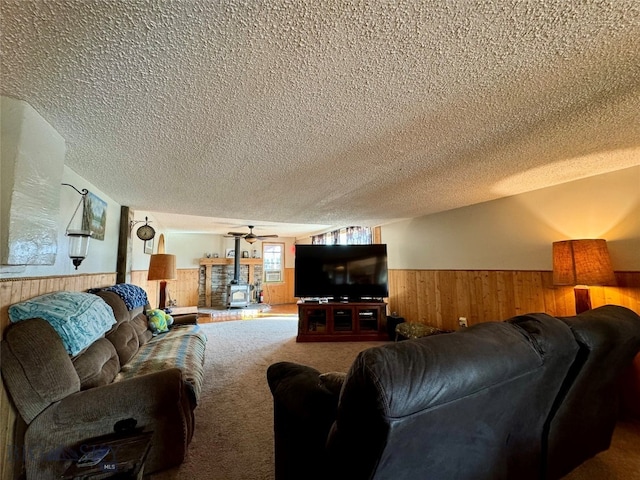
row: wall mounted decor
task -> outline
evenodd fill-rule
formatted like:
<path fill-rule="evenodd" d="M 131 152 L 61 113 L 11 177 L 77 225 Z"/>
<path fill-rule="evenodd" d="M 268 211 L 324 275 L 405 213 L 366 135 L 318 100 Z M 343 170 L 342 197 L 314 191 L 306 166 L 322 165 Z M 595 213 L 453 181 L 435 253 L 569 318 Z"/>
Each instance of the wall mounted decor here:
<path fill-rule="evenodd" d="M 92 237 L 92 231 L 84 226 L 89 224 L 85 220 L 87 209 L 87 197 L 89 193 L 87 189 L 78 190 L 75 186 L 67 183 L 62 183 L 63 186 L 67 186 L 71 188 L 81 195 L 81 199 L 75 209 L 66 229 L 66 234 L 69 239 L 69 245 L 68 252 L 76 271 L 88 253 L 89 241 Z M 81 206 L 82 208 L 78 221 L 74 221 Z M 80 228 L 77 227 L 81 224 Z"/>
<path fill-rule="evenodd" d="M 144 220 L 145 224 L 141 226 L 137 229 L 136 234 L 140 240 L 147 241 L 153 239 L 155 236 L 155 230 L 148 224 L 151 223 L 146 216 Z M 131 221 L 130 224 L 130 232 L 136 224 L 144 222 L 141 220 Z"/>
<path fill-rule="evenodd" d="M 85 198 L 85 207 L 83 217 L 82 229 L 92 231 L 92 238 L 98 240 L 104 240 L 105 236 L 106 223 L 107 203 L 89 191 Z"/>
<path fill-rule="evenodd" d="M 152 238 L 150 239 L 145 241 L 144 244 L 144 253 L 147 254 L 153 254 L 154 244 L 154 238 Z"/>

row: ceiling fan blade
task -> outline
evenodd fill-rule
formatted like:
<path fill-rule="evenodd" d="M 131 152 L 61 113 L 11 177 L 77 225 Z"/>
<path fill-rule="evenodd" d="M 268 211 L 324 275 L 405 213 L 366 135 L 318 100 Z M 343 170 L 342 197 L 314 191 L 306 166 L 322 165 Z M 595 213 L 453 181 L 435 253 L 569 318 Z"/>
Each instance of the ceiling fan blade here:
<path fill-rule="evenodd" d="M 234 238 L 240 237 L 246 240 L 252 239 L 256 239 L 260 240 L 270 238 L 277 238 L 279 235 L 256 235 L 253 231 L 254 226 L 247 226 L 251 230 L 248 232 L 228 232 L 224 237 L 236 237 Z"/>

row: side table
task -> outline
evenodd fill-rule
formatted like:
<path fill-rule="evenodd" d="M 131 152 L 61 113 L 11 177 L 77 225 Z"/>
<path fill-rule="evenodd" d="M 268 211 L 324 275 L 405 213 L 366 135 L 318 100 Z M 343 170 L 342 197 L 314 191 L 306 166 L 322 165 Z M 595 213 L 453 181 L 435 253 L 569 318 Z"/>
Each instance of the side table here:
<path fill-rule="evenodd" d="M 387 316 L 387 332 L 389 340 L 392 341 L 397 340 L 396 327 L 400 324 L 405 322 L 404 318 L 396 315 L 395 312 Z"/>
<path fill-rule="evenodd" d="M 75 461 L 64 473 L 61 479 L 66 480 L 81 480 L 88 479 L 95 480 L 108 478 L 113 479 L 132 479 L 141 480 L 144 475 L 144 464 L 151 446 L 152 432 L 144 432 L 131 435 L 109 435 L 88 439 L 77 446 L 76 451 L 78 458 L 87 452 L 100 447 L 109 447 L 110 451 L 104 459 L 95 466 L 79 467 Z"/>
<path fill-rule="evenodd" d="M 198 307 L 196 306 L 185 306 L 181 307 L 175 306 L 173 307 L 169 307 L 165 310 L 169 310 L 169 314 L 173 316 L 179 315 L 192 314 L 198 314 Z"/>
<path fill-rule="evenodd" d="M 193 324 L 197 324 L 200 316 L 197 306 L 189 306 L 179 307 L 175 306 L 173 307 L 169 307 L 164 311 L 173 317 L 174 325 Z"/>

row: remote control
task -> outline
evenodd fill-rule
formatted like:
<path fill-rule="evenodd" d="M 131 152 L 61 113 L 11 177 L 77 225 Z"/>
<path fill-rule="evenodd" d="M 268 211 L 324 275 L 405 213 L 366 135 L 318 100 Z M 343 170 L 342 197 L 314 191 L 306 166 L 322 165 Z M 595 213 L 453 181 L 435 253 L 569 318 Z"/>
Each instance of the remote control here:
<path fill-rule="evenodd" d="M 79 459 L 77 463 L 78 467 L 87 467 L 96 465 L 105 458 L 110 451 L 110 447 L 98 447 L 91 451 L 86 453 Z"/>

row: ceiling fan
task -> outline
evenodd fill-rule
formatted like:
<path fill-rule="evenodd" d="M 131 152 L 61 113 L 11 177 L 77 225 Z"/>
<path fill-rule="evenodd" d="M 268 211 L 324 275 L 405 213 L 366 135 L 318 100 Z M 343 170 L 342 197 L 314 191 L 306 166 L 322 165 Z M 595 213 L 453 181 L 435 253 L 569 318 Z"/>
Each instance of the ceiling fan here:
<path fill-rule="evenodd" d="M 258 240 L 263 240 L 269 238 L 277 238 L 279 235 L 257 235 L 253 233 L 254 226 L 249 225 L 250 233 L 234 232 L 228 232 L 227 237 L 233 237 L 237 239 L 244 238 L 249 244 L 253 244 Z"/>

